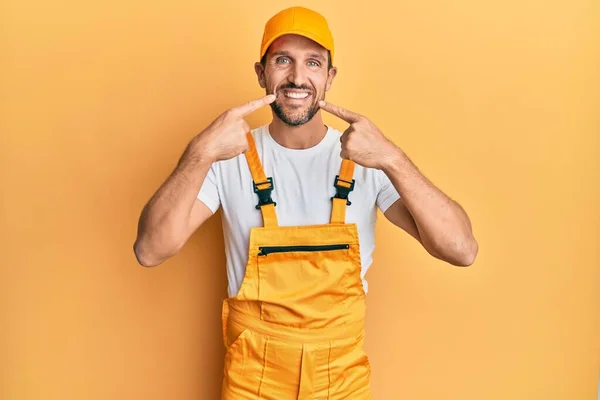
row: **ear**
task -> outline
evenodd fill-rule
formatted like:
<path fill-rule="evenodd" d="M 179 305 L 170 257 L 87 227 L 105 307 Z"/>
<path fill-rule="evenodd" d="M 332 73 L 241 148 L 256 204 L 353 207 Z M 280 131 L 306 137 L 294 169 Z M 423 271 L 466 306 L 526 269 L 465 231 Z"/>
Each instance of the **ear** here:
<path fill-rule="evenodd" d="M 329 91 L 333 83 L 333 81 L 335 77 L 337 74 L 337 69 L 336 67 L 332 67 L 328 72 L 328 76 L 325 90 L 328 91 Z"/>
<path fill-rule="evenodd" d="M 266 88 L 266 84 L 265 73 L 264 68 L 260 62 L 256 62 L 255 65 L 255 73 L 256 71 L 258 81 L 261 88 Z"/>

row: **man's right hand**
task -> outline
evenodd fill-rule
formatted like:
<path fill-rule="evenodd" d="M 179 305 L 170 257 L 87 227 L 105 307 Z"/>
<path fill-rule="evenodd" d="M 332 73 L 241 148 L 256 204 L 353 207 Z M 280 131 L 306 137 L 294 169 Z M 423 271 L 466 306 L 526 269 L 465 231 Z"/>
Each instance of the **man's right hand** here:
<path fill-rule="evenodd" d="M 250 113 L 274 101 L 275 95 L 268 95 L 224 112 L 205 129 L 191 140 L 174 170 L 145 206 L 138 222 L 138 232 L 134 246 L 134 251 L 139 264 L 146 266 L 157 265 L 177 253 L 197 228 L 212 215 L 212 211 L 196 197 L 213 162 L 232 158 L 248 150 L 247 134 L 250 130 L 249 126 L 243 118 Z"/>
<path fill-rule="evenodd" d="M 219 115 L 215 120 L 194 139 L 197 145 L 198 151 L 202 153 L 203 158 L 207 158 L 212 162 L 230 159 L 243 153 L 248 149 L 247 134 L 251 129 L 243 117 L 274 101 L 276 97 L 272 94 L 253 100 L 243 105 L 232 108 Z"/>

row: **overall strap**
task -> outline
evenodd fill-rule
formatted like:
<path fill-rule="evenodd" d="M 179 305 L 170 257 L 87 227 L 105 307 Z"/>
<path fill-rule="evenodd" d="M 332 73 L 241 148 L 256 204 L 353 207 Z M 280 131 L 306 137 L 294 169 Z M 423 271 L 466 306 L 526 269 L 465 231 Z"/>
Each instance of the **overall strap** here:
<path fill-rule="evenodd" d="M 256 208 L 261 210 L 263 218 L 264 227 L 277 227 L 278 225 L 277 217 L 275 209 L 276 204 L 271 198 L 271 194 L 273 190 L 273 183 L 272 178 L 267 178 L 264 171 L 258 155 L 252 134 L 248 131 L 247 135 L 247 139 L 249 147 L 245 154 L 253 180 L 254 192 L 258 195 L 259 201 Z"/>
<path fill-rule="evenodd" d="M 331 223 L 345 223 L 346 206 L 352 205 L 348 198 L 349 193 L 354 189 L 355 180 L 353 179 L 355 163 L 347 159 L 343 159 L 342 162 L 339 175 L 336 176 L 334 184 L 336 191 L 336 195 L 332 199 Z"/>

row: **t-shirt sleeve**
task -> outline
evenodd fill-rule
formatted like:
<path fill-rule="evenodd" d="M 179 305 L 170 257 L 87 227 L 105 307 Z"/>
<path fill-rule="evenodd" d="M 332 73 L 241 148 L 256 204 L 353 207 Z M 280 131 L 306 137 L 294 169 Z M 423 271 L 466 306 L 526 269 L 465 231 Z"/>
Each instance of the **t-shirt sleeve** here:
<path fill-rule="evenodd" d="M 198 193 L 197 198 L 205 204 L 214 214 L 220 206 L 220 199 L 218 187 L 217 174 L 217 165 L 213 164 L 208 171 L 205 179 Z"/>
<path fill-rule="evenodd" d="M 379 177 L 380 187 L 377 197 L 377 204 L 380 210 L 385 213 L 389 207 L 397 201 L 400 197 L 400 195 L 395 188 L 390 180 L 384 172 L 380 170 L 377 171 Z"/>

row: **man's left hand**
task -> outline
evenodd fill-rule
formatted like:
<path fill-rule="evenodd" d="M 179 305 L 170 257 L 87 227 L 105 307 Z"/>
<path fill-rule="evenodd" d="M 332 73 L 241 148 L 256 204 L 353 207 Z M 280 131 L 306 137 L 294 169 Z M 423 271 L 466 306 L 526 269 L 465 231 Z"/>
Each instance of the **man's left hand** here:
<path fill-rule="evenodd" d="M 349 123 L 350 125 L 343 133 L 341 137 L 341 157 L 352 161 L 364 167 L 369 168 L 384 169 L 397 155 L 399 151 L 398 147 L 388 139 L 384 135 L 368 118 L 356 113 L 324 101 L 319 101 L 320 108 L 336 116 Z"/>

